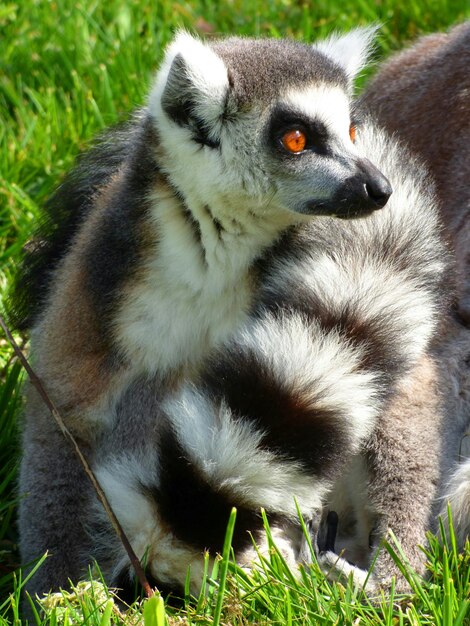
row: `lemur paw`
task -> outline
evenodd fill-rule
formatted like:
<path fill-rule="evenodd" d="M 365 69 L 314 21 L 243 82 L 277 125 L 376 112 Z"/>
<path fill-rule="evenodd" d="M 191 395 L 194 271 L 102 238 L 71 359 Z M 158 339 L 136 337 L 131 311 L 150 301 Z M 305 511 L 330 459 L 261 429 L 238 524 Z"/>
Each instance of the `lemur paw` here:
<path fill-rule="evenodd" d="M 321 553 L 317 556 L 317 560 L 321 569 L 330 581 L 334 581 L 345 582 L 348 578 L 352 578 L 354 586 L 359 589 L 363 589 L 369 592 L 373 592 L 377 590 L 377 585 L 370 572 L 369 572 L 351 564 L 348 561 L 332 551 L 326 551 Z"/>
<path fill-rule="evenodd" d="M 272 547 L 265 534 L 257 543 L 257 548 L 251 547 L 246 550 L 240 555 L 237 556 L 237 562 L 244 570 L 249 570 L 260 563 L 260 558 L 264 558 L 268 560 L 273 552 L 274 548 Z M 277 551 L 286 563 L 291 572 L 295 574 L 299 571 L 298 562 L 292 542 L 285 534 L 284 530 L 276 527 L 271 527 L 271 535 L 274 541 Z"/>

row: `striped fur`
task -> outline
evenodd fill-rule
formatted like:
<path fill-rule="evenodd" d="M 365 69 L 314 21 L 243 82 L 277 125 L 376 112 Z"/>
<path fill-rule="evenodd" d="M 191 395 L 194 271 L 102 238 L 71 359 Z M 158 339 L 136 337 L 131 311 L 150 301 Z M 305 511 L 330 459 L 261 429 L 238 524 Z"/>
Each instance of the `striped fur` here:
<path fill-rule="evenodd" d="M 200 582 L 202 553 L 220 551 L 231 507 L 239 509 L 233 547 L 241 564 L 248 564 L 253 557 L 250 534 L 264 544 L 260 507 L 265 508 L 287 559 L 294 564 L 303 553 L 295 500 L 316 534 L 326 495 L 352 459 L 374 439 L 393 396 L 427 354 L 442 308 L 447 259 L 428 180 L 408 154 L 366 120 L 355 144 L 349 138 L 351 73 L 360 62 L 370 32 L 333 41 L 318 49 L 290 42 L 229 39 L 209 46 L 182 34 L 171 44 L 146 107 L 125 132 L 129 146 L 115 154 L 112 139 L 80 164 L 76 179 L 85 180 L 95 157 L 104 160 L 102 186 L 92 176 L 82 217 L 66 235 L 66 250 L 56 250 L 40 302 L 35 305 L 32 347 L 35 365 L 71 428 L 88 449 L 95 470 L 133 546 L 159 584 L 180 588 L 190 564 L 194 590 Z M 37 592 L 79 576 L 88 558 L 97 558 L 111 584 L 127 578 L 130 564 L 90 491 L 75 479 L 77 466 L 70 458 L 57 473 L 56 449 L 42 433 L 49 418 L 30 388 L 25 422 L 20 490 L 30 495 L 22 499 L 20 518 L 23 558 L 27 562 L 48 548 L 55 555 L 33 579 L 29 589 Z M 300 155 L 287 154 L 281 145 L 282 132 L 295 126 L 304 129 L 310 142 Z M 67 515 L 83 498 L 87 503 L 74 512 L 77 541 L 67 535 Z M 36 483 L 48 492 L 48 509 L 42 509 Z M 29 277 L 36 280 L 42 264 L 39 259 Z M 37 508 L 33 531 L 31 510 Z"/>

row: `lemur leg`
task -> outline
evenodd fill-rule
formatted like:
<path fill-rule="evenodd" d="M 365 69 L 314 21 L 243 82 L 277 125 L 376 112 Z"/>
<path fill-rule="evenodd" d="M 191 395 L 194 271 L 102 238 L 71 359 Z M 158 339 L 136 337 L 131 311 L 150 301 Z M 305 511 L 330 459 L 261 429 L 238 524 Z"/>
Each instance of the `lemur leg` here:
<path fill-rule="evenodd" d="M 437 367 L 431 357 L 424 357 L 400 387 L 389 403 L 366 447 L 365 458 L 369 475 L 368 496 L 372 510 L 376 512 L 376 524 L 371 536 L 371 547 L 376 549 L 389 528 L 395 534 L 410 564 L 417 573 L 424 573 L 425 558 L 419 547 L 426 544 L 425 534 L 429 527 L 433 501 L 436 495 L 439 479 L 441 448 L 439 433 L 442 412 L 437 384 Z M 374 567 L 374 578 L 380 586 L 388 587 L 393 575 L 397 576 L 397 586 L 403 590 L 407 588 L 406 581 L 402 579 L 388 552 L 381 549 Z"/>
<path fill-rule="evenodd" d="M 83 513 L 89 504 L 90 483 L 63 434 L 55 428 L 52 417 L 25 424 L 23 435 L 23 457 L 21 468 L 19 486 L 20 501 L 19 514 L 20 548 L 23 563 L 33 565 L 39 557 L 48 552 L 48 557 L 28 583 L 27 590 L 32 597 L 54 590 L 68 587 L 70 580 L 76 582 L 86 570 L 86 557 L 90 552 L 88 548 L 89 542 L 82 523 Z"/>

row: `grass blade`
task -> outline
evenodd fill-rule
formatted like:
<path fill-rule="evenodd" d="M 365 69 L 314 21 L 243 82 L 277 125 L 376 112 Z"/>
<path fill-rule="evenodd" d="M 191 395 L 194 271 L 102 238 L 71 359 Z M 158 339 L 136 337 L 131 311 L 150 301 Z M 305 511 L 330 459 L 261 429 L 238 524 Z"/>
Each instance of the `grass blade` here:
<path fill-rule="evenodd" d="M 222 560 L 220 567 L 219 584 L 216 605 L 213 618 L 213 626 L 219 626 L 222 611 L 222 607 L 225 591 L 228 568 L 231 552 L 231 546 L 236 520 L 236 509 L 233 508 L 230 515 L 224 542 Z"/>

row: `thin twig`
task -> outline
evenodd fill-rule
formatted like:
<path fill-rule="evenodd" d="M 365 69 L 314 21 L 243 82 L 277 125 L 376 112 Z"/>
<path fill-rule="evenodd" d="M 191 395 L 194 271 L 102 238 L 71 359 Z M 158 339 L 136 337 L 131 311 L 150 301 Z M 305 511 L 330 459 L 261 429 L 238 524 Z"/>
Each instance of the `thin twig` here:
<path fill-rule="evenodd" d="M 14 351 L 7 359 L 2 368 L 0 372 L 0 377 L 4 377 L 7 373 L 12 362 L 15 359 L 16 355 Z M 20 350 L 23 350 L 25 345 L 26 341 L 23 337 L 20 344 L 19 343 Z"/>
<path fill-rule="evenodd" d="M 0 314 L 0 324 L 15 353 L 28 374 L 31 382 L 48 408 L 57 424 L 65 437 L 71 444 L 101 503 L 104 508 L 115 531 L 126 551 L 137 576 L 142 586 L 147 597 L 151 597 L 154 593 L 148 582 L 144 571 L 138 558 L 133 550 L 131 545 L 121 525 L 116 517 L 108 500 L 102 488 L 89 465 L 73 435 L 67 428 L 59 412 L 52 401 L 49 397 L 41 381 L 34 371 L 10 332 L 2 316 Z"/>

